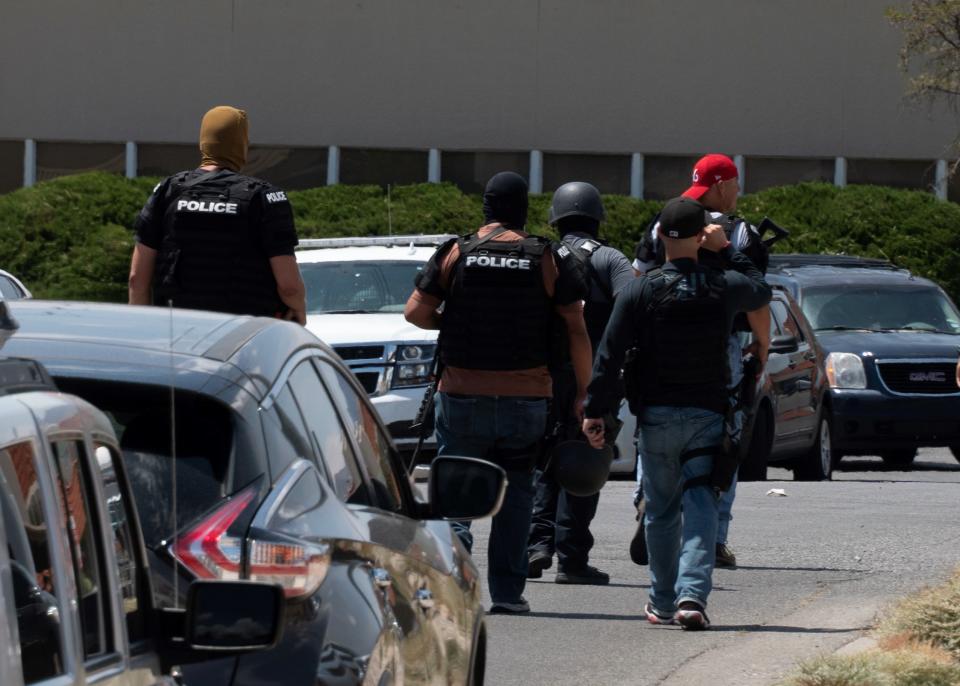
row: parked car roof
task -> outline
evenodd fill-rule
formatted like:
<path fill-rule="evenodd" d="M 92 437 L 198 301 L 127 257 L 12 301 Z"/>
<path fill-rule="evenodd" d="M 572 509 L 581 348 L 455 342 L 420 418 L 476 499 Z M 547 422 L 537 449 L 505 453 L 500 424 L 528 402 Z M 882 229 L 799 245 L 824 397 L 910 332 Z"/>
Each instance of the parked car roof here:
<path fill-rule="evenodd" d="M 274 319 L 179 309 L 169 310 L 157 307 L 137 307 L 129 305 L 29 300 L 10 303 L 10 310 L 21 325 L 4 347 L 5 355 L 38 356 L 60 376 L 84 376 L 109 368 L 112 378 L 120 380 L 124 378 L 141 383 L 170 384 L 171 370 L 175 370 L 174 383 L 180 389 L 199 390 L 208 384 L 211 376 L 220 376 L 247 390 L 259 401 L 265 396 L 285 359 L 262 353 L 282 345 L 286 349 L 317 347 L 330 351 L 319 339 L 299 325 Z M 259 339 L 256 345 L 244 345 L 255 337 Z"/>
<path fill-rule="evenodd" d="M 0 269 L 0 296 L 7 300 L 22 299 L 28 299 L 32 297 L 31 291 L 14 275 L 4 270 Z"/>
<path fill-rule="evenodd" d="M 894 284 L 899 288 L 925 288 L 938 287 L 933 281 L 913 274 L 908 270 L 898 267 L 884 260 L 844 256 L 788 255 L 772 255 L 767 278 L 770 282 L 785 285 L 795 284 L 799 286 L 808 287 L 829 283 L 840 283 L 852 285 L 889 285 Z M 798 297 L 797 288 L 790 288 L 794 297 Z"/>

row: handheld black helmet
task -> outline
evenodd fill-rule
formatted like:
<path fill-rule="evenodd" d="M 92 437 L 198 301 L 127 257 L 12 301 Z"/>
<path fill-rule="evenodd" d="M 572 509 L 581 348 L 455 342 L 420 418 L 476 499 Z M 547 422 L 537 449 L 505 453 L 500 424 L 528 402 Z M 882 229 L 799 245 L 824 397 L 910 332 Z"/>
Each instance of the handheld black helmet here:
<path fill-rule="evenodd" d="M 600 449 L 596 449 L 582 439 L 564 441 L 556 445 L 552 452 L 552 466 L 556 480 L 562 488 L 573 495 L 583 497 L 593 495 L 599 492 L 608 479 L 613 458 L 613 448 L 607 443 Z"/>
<path fill-rule="evenodd" d="M 548 222 L 554 226 L 559 220 L 566 217 L 579 216 L 587 217 L 599 222 L 605 220 L 605 214 L 601 197 L 599 191 L 592 185 L 586 182 L 573 181 L 564 184 L 555 191 L 550 208 Z"/>

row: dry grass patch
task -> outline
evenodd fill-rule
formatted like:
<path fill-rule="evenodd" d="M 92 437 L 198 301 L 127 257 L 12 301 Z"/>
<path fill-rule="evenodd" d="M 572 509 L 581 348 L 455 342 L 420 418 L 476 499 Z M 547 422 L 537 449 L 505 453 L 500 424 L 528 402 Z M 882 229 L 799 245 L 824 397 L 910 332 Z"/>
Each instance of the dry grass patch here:
<path fill-rule="evenodd" d="M 882 620 L 875 631 L 879 648 L 854 655 L 831 655 L 812 659 L 801 664 L 796 673 L 783 682 L 783 686 L 960 686 L 960 568 L 950 580 L 942 585 L 921 590 L 898 603 Z"/>

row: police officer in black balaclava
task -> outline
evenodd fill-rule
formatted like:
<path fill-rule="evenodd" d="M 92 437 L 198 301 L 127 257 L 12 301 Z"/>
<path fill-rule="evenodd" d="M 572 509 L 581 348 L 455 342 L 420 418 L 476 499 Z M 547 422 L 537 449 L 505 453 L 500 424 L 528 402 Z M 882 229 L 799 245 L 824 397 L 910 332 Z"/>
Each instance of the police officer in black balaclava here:
<path fill-rule="evenodd" d="M 492 520 L 488 553 L 488 578 L 492 613 L 525 613 L 531 608 L 523 596 L 527 574 L 527 543 L 533 499 L 533 472 L 546 426 L 548 400 L 553 392 L 548 366 L 554 314 L 562 318 L 568 335 L 576 384 L 569 411 L 577 415 L 590 374 L 590 347 L 581 304 L 587 293 L 582 270 L 567 248 L 523 231 L 527 213 L 527 183 L 516 173 L 503 172 L 490 179 L 482 199 L 485 224 L 474 233 L 451 240 L 440 247 L 421 272 L 404 311 L 407 320 L 423 329 L 440 329 L 439 357 L 443 367 L 435 400 L 438 455 L 456 455 L 490 460 L 507 471 L 508 483 L 502 507 Z M 468 552 L 474 543 L 468 522 L 454 522 L 454 529 Z"/>
<path fill-rule="evenodd" d="M 158 183 L 135 223 L 135 245 L 129 277 L 129 304 L 154 304 L 244 314 L 281 317 L 306 324 L 305 290 L 294 255 L 297 238 L 290 204 L 284 192 L 266 182 L 239 173 L 246 162 L 248 146 L 248 125 L 245 111 L 223 105 L 207 111 L 201 123 L 200 139 L 201 165 L 196 170 L 180 172 Z"/>

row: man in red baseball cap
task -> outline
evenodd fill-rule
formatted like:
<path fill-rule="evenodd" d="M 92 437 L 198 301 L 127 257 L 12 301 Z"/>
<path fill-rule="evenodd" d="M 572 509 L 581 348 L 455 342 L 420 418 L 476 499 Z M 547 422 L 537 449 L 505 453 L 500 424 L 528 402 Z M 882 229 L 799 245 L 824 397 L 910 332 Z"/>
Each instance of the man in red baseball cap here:
<path fill-rule="evenodd" d="M 719 154 L 708 154 L 700 159 L 694 166 L 692 174 L 692 185 L 681 195 L 693 199 L 698 200 L 707 207 L 712 210 L 729 214 L 735 211 L 739 189 L 739 175 L 737 167 L 731 159 L 725 155 Z"/>

